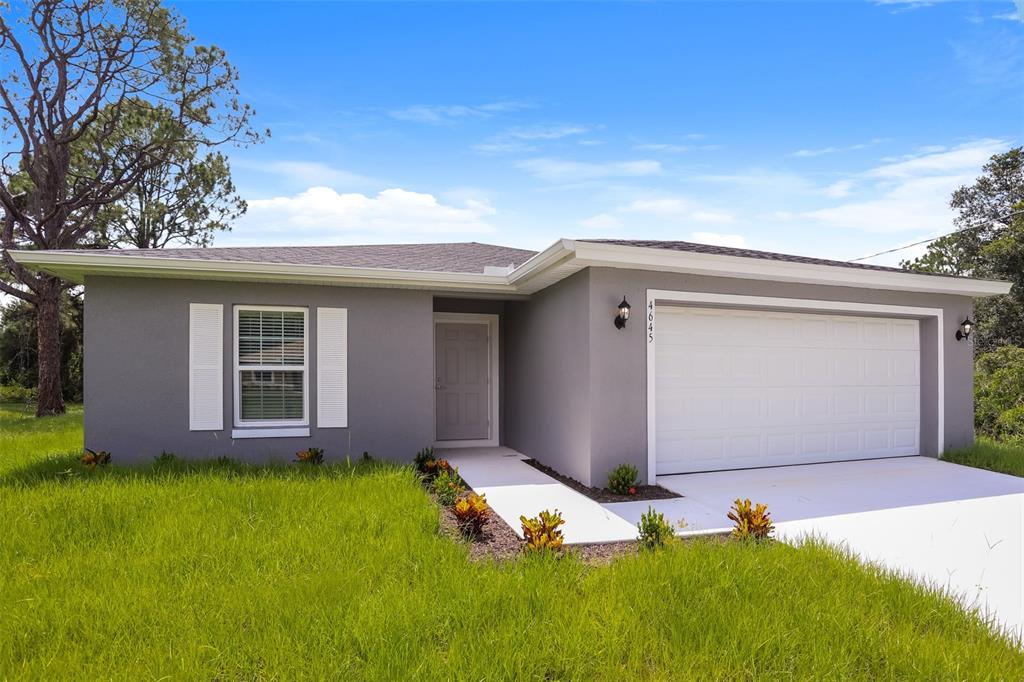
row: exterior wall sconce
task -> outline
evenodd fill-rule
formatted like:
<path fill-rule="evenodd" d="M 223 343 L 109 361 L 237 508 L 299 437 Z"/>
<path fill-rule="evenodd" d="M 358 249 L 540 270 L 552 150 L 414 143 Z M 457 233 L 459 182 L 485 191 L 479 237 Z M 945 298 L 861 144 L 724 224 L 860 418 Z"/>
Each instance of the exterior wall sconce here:
<path fill-rule="evenodd" d="M 957 331 L 955 336 L 958 341 L 964 341 L 968 340 L 973 330 L 975 323 L 967 316 L 960 325 L 960 327 Z"/>
<path fill-rule="evenodd" d="M 615 327 L 618 329 L 623 329 L 626 325 L 627 320 L 628 320 L 631 307 L 624 296 L 622 301 L 618 307 L 618 314 L 614 320 Z"/>

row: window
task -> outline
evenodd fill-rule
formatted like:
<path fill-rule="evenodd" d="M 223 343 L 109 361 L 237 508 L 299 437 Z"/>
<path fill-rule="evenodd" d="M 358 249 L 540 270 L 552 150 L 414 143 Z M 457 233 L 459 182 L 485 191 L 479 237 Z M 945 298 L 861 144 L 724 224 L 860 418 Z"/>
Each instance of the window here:
<path fill-rule="evenodd" d="M 308 423 L 307 410 L 307 310 L 300 308 L 279 308 L 238 305 L 235 309 L 236 319 L 235 420 L 237 425 L 272 426 L 304 425 Z"/>

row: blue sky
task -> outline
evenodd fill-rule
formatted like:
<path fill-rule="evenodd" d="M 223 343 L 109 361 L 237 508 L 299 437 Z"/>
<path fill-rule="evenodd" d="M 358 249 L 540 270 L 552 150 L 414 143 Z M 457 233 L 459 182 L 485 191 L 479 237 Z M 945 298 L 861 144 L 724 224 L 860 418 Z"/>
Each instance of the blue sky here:
<path fill-rule="evenodd" d="M 230 151 L 236 184 L 251 206 L 248 214 L 217 245 L 363 243 L 474 240 L 540 249 L 561 236 L 681 239 L 848 259 L 949 231 L 948 194 L 977 175 L 986 158 L 1024 139 L 1024 24 L 1013 2 L 501 4 L 209 3 L 178 3 L 199 41 L 224 47 L 242 75 L 241 89 L 273 136 L 261 146 Z M 920 249 L 874 260 L 889 264 Z"/>

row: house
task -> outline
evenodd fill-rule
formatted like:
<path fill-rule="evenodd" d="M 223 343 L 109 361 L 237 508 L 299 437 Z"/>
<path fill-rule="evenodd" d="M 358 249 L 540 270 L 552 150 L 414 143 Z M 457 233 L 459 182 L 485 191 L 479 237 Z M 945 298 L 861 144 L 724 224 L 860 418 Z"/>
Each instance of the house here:
<path fill-rule="evenodd" d="M 673 241 L 561 240 L 539 253 L 476 243 L 113 251 L 17 251 L 16 261 L 85 285 L 85 435 L 87 447 L 110 450 L 118 460 L 147 459 L 165 450 L 192 457 L 287 458 L 304 447 L 323 447 L 329 459 L 363 453 L 406 461 L 423 446 L 509 446 L 587 484 L 602 484 L 611 467 L 629 461 L 651 482 L 659 474 L 939 453 L 972 443 L 972 349 L 961 323 L 972 316 L 972 299 L 1009 292 L 1007 283 L 906 272 L 891 268 Z"/>

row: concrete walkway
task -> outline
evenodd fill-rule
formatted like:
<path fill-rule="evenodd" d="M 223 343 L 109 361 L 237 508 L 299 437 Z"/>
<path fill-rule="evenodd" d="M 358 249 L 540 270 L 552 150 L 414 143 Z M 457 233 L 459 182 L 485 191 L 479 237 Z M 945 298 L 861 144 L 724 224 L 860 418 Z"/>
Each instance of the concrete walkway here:
<path fill-rule="evenodd" d="M 485 495 L 490 506 L 522 538 L 520 516 L 534 517 L 543 509 L 560 511 L 566 523 L 562 528 L 566 544 L 604 543 L 636 539 L 637 529 L 633 524 L 588 498 L 522 461 L 525 457 L 511 448 L 487 448 L 437 449 L 437 455 L 446 459 L 459 470 L 461 477 L 477 492 Z"/>

